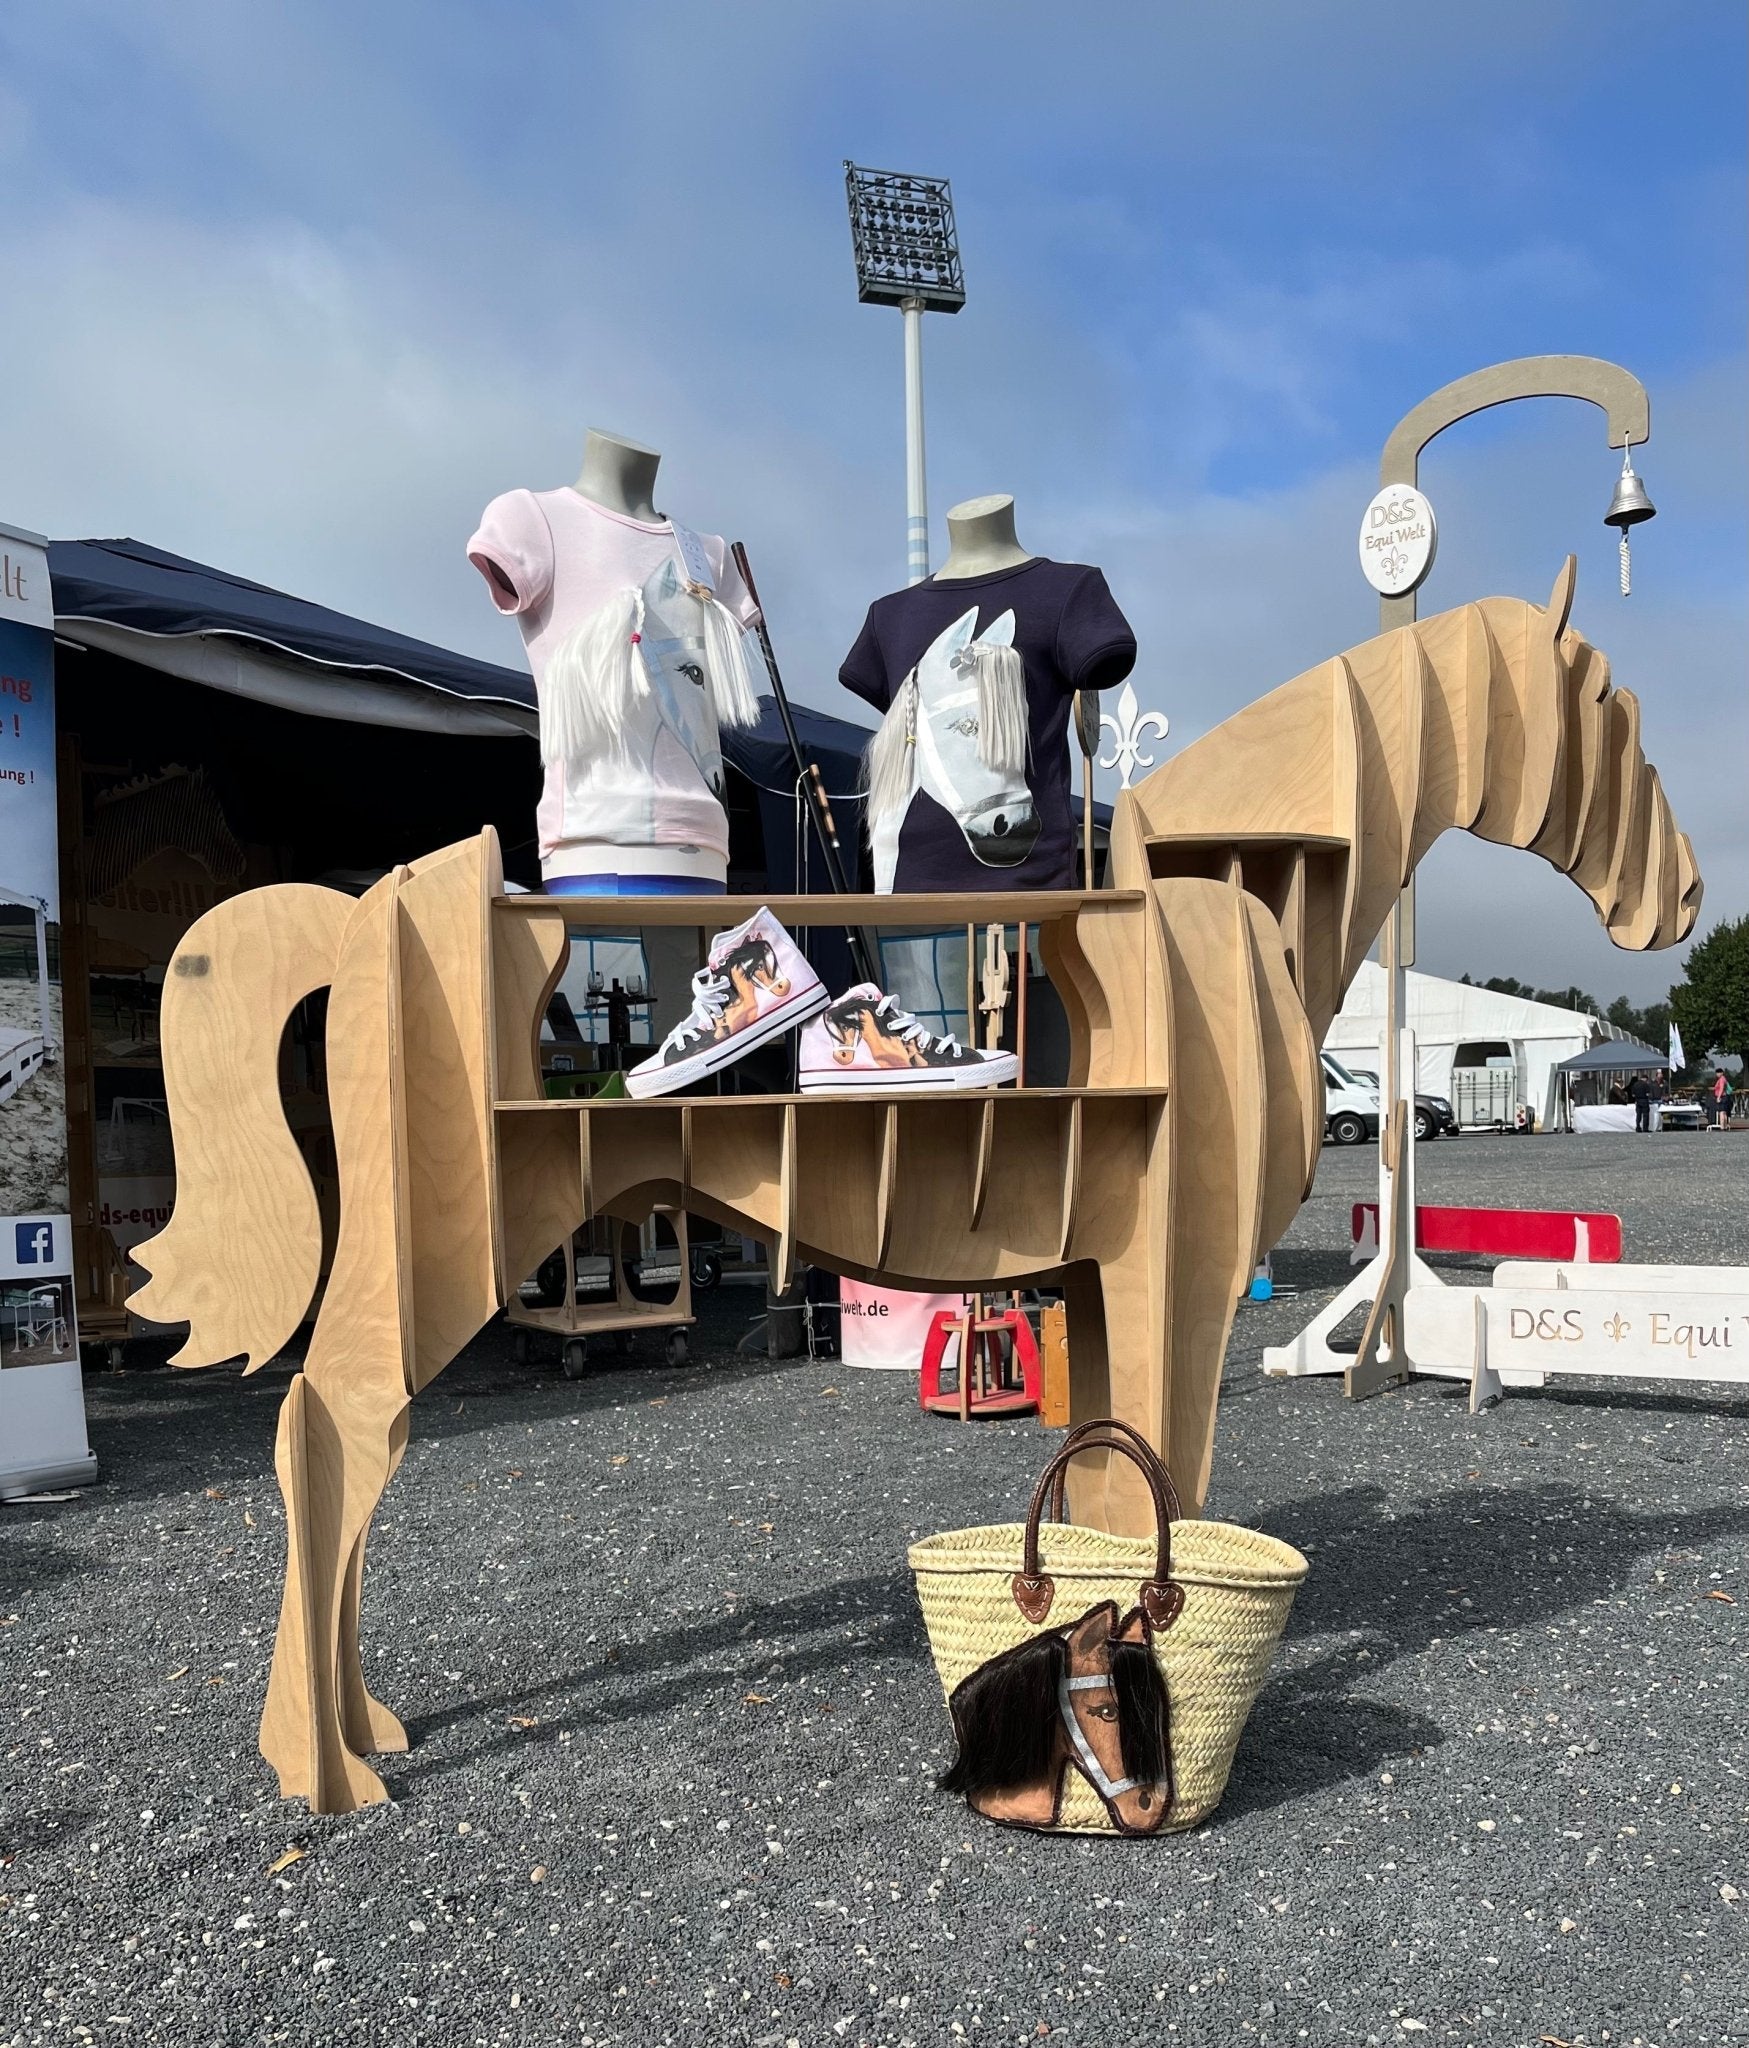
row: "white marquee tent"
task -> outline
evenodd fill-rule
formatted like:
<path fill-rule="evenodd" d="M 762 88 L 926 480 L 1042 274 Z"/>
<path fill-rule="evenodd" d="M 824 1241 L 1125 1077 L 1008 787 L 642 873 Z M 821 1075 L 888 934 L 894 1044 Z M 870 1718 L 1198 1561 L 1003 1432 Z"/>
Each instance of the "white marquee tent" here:
<path fill-rule="evenodd" d="M 1407 1018 L 1417 1035 L 1419 1090 L 1451 1099 L 1453 1065 L 1479 1066 L 1511 1056 L 1518 1100 L 1534 1109 L 1543 1128 L 1552 1127 L 1559 1098 L 1558 1064 L 1604 1039 L 1623 1039 L 1637 1047 L 1641 1043 L 1596 1016 L 1412 971 L 1407 974 Z M 1388 981 L 1384 969 L 1372 960 L 1364 962 L 1324 1040 L 1325 1048 L 1344 1064 L 1381 1071 L 1380 1035 L 1385 1025 Z"/>

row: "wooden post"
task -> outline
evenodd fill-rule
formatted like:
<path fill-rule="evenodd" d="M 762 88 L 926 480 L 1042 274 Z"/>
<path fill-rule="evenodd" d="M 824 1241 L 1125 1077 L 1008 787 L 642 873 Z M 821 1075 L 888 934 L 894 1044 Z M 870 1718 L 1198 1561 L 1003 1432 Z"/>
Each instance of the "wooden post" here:
<path fill-rule="evenodd" d="M 1028 924 L 1022 920 L 1018 926 L 1016 1041 L 1017 1070 L 1016 1087 L 1024 1091 L 1026 1084 L 1027 1018 L 1028 990 Z"/>
<path fill-rule="evenodd" d="M 1082 817 L 1083 847 L 1083 888 L 1089 892 L 1095 888 L 1093 775 L 1100 728 L 1097 691 L 1077 691 L 1074 700 L 1074 723 L 1083 761 L 1083 794 Z"/>

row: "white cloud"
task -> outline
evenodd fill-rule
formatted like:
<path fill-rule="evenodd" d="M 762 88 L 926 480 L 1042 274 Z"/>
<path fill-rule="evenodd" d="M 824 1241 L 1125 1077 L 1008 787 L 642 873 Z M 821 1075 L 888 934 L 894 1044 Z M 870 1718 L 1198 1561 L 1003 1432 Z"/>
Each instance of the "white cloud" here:
<path fill-rule="evenodd" d="M 198 119 L 249 160 L 256 186 L 300 190 L 297 205 L 81 197 L 47 171 L 0 223 L 0 265 L 21 287 L 0 339 L 0 386 L 14 395 L 1 440 L 0 516 L 63 534 L 131 534 L 441 642 L 514 665 L 518 638 L 490 609 L 460 550 L 482 503 L 503 487 L 568 479 L 587 423 L 615 427 L 665 448 L 664 494 L 689 521 L 749 542 L 794 694 L 842 710 L 834 674 L 869 599 L 899 580 L 902 552 L 898 321 L 853 303 L 833 165 L 801 182 L 783 151 L 727 153 L 739 183 L 653 174 L 629 108 L 609 103 L 589 136 L 587 204 L 505 206 L 522 160 L 485 184 L 404 83 L 318 69 L 299 37 L 233 41 L 205 8 L 151 62 L 171 68 Z M 990 216 L 973 313 L 929 323 L 932 504 L 1011 489 L 1030 546 L 1102 565 L 1141 636 L 1140 693 L 1172 714 L 1176 746 L 1252 697 L 1373 630 L 1376 614 L 1353 561 L 1353 525 L 1372 486 L 1373 452 L 1344 441 L 1345 387 L 1391 351 L 1425 344 L 1390 327 L 1401 304 L 1453 326 L 1473 307 L 1568 299 L 1597 288 L 1584 253 L 1533 239 L 1476 260 L 1305 252 L 1289 275 L 1245 271 L 1190 237 L 1159 317 L 1101 321 L 1049 261 L 1074 244 L 1121 279 L 1150 276 L 1157 226 L 1125 200 L 1061 196 L 1039 215 L 1046 256 L 1015 237 L 1017 190 L 962 181 L 962 225 Z M 1445 531 L 1427 609 L 1493 590 L 1540 596 L 1567 546 L 1582 554 L 1579 619 L 1645 700 L 1647 737 L 1709 877 L 1708 919 L 1749 903 L 1743 809 L 1741 366 L 1733 360 L 1660 383 L 1645 468 L 1661 517 L 1639 537 L 1639 591 L 1626 607 L 1612 598 L 1613 540 L 1598 523 L 1615 464 L 1588 409 L 1518 409 L 1437 443 L 1423 471 Z M 1493 849 L 1440 850 L 1426 876 L 1423 964 L 1655 993 L 1672 967 L 1613 954 L 1571 888 L 1519 856 L 1509 886 Z M 704 134 L 767 60 L 763 45 L 677 74 L 663 108 L 669 135 Z M 1219 488 L 1234 449 L 1291 448 L 1298 480 L 1266 490 Z M 297 119 L 313 78 L 356 77 L 316 129 Z M 637 57 L 626 31 L 599 30 L 589 53 L 609 74 Z M 771 92 L 786 105 L 806 92 L 808 51 L 794 48 Z M 29 155 L 30 121 L 0 108 L 0 133 Z M 1171 147 L 1209 141 L 1218 94 Z M 283 107 L 261 97 L 275 67 L 292 82 Z M 358 183 L 374 151 L 383 171 L 366 204 Z"/>

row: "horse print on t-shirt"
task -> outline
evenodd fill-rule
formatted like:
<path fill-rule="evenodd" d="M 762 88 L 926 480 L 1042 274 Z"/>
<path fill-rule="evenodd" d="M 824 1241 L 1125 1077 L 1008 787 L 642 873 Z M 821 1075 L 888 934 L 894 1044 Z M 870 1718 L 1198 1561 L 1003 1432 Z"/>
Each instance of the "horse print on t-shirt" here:
<path fill-rule="evenodd" d="M 612 596 L 556 649 L 541 680 L 542 752 L 562 765 L 564 818 L 552 821 L 552 835 L 627 845 L 718 845 L 724 836 L 724 774 L 718 727 L 727 707 L 718 670 L 727 664 L 709 645 L 709 606 L 684 579 L 680 563 L 671 555 L 648 576 L 641 589 L 629 588 Z"/>
<path fill-rule="evenodd" d="M 937 637 L 898 689 L 868 752 L 869 826 L 877 892 L 892 892 L 903 823 L 915 796 L 921 790 L 953 817 L 975 859 L 987 867 L 1005 868 L 1023 863 L 1039 836 L 1040 823 L 1025 775 L 1028 742 L 1026 687 L 1023 661 L 1014 646 L 1015 614 L 1007 609 L 980 635 L 974 606 Z"/>

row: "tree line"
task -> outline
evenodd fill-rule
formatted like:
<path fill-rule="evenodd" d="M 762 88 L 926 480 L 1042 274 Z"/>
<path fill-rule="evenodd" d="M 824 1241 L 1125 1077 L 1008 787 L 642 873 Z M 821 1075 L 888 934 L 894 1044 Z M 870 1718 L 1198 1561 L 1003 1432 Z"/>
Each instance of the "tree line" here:
<path fill-rule="evenodd" d="M 1508 976 L 1491 977 L 1478 983 L 1465 973 L 1463 983 L 1512 996 L 1596 1015 L 1656 1048 L 1666 1047 L 1672 1020 L 1680 1031 L 1688 1064 L 1680 1072 L 1693 1078 L 1711 1066 L 1710 1053 L 1721 1052 L 1749 1061 L 1749 916 L 1719 923 L 1689 950 L 1682 979 L 1670 989 L 1668 999 L 1641 1007 L 1621 995 L 1605 1006 L 1576 985 L 1563 989 L 1542 989 Z"/>

